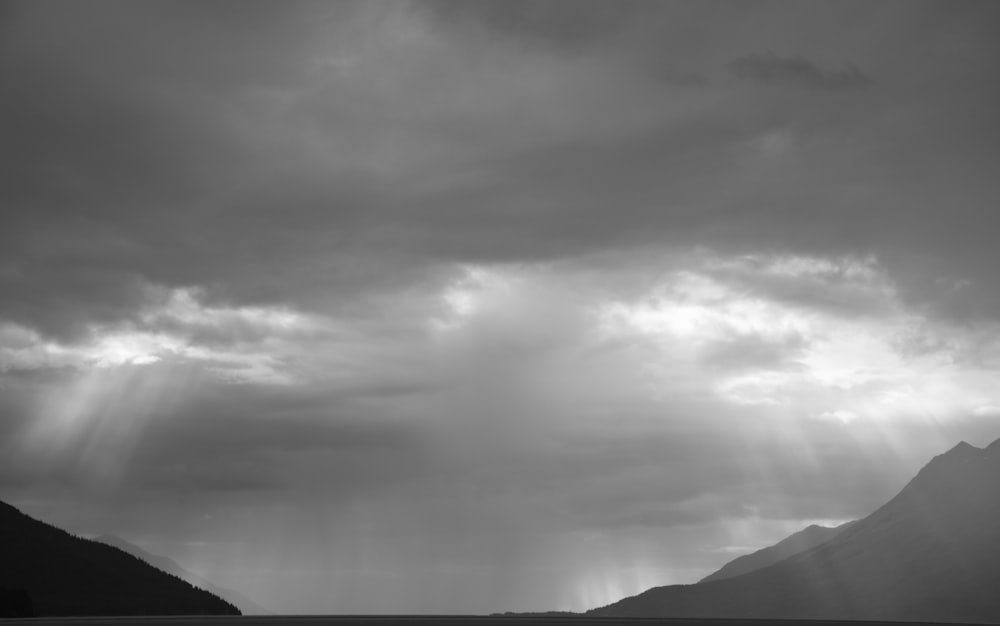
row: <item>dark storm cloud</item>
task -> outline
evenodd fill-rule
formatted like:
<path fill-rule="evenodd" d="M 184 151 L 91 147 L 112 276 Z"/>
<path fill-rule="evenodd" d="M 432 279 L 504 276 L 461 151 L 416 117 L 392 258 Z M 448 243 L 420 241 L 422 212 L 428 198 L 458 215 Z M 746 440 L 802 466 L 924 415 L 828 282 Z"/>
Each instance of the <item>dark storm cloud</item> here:
<path fill-rule="evenodd" d="M 742 290 L 795 306 L 800 306 L 851 318 L 882 314 L 893 306 L 898 287 L 883 267 L 870 257 L 802 257 L 779 255 L 765 258 L 755 257 L 739 257 L 724 261 L 708 258 L 704 263 L 704 271 L 715 278 Z"/>
<path fill-rule="evenodd" d="M 162 239 L 170 231 L 168 214 L 183 215 L 204 176 L 219 181 L 205 166 L 229 161 L 228 154 L 220 152 L 218 128 L 192 111 L 178 111 L 157 94 L 157 82 L 163 81 L 163 51 L 150 39 L 141 47 L 155 55 L 122 53 L 150 34 L 141 12 L 117 5 L 133 18 L 115 16 L 112 5 L 97 7 L 36 3 L 18 6 L 17 31 L 0 63 L 6 89 L 3 104 L 5 146 L 0 158 L 9 177 L 4 189 L 4 288 L 9 317 L 51 331 L 71 331 L 77 323 L 114 321 L 141 303 L 144 276 L 152 265 L 175 260 L 161 246 L 171 247 L 181 242 Z M 198 224 L 188 221 L 192 236 Z"/>
<path fill-rule="evenodd" d="M 313 11 L 304 16 L 293 3 L 263 3 L 237 11 L 239 19 L 217 19 L 231 10 L 221 4 L 107 3 L 88 7 L 42 2 L 19 6 L 0 70 L 4 77 L 4 148 L 0 156 L 8 181 L 3 190 L 4 215 L 2 273 L 5 315 L 14 320 L 63 337 L 79 332 L 82 325 L 128 319 L 148 297 L 147 285 L 185 286 L 209 283 L 222 297 L 270 301 L 289 295 L 275 287 L 300 271 L 318 250 L 338 250 L 352 230 L 352 217 L 367 201 L 349 175 L 321 173 L 280 136 L 269 136 L 267 108 L 269 89 L 277 94 L 313 70 L 298 34 L 333 11 Z M 255 278 L 238 286 L 249 267 Z M 333 275 L 335 268 L 320 267 L 315 270 Z"/>
<path fill-rule="evenodd" d="M 773 54 L 753 54 L 735 59 L 728 64 L 729 69 L 737 78 L 769 85 L 790 85 L 809 88 L 835 90 L 846 90 L 866 87 L 872 82 L 871 78 L 851 63 L 842 68 L 824 68 L 802 57 L 779 57 Z"/>
<path fill-rule="evenodd" d="M 405 263 L 388 260 L 341 261 L 369 254 L 357 217 L 371 208 L 374 192 L 352 172 L 334 173 L 318 168 L 290 137 L 272 133 L 267 124 L 281 121 L 269 107 L 269 89 L 278 96 L 310 74 L 315 63 L 301 47 L 301 31 L 315 29 L 329 11 L 301 13 L 290 3 L 264 3 L 234 20 L 207 19 L 206 13 L 227 13 L 223 4 L 101 4 L 89 8 L 33 2 L 17 9 L 8 50 L 0 61 L 5 86 L 3 167 L 8 176 L 0 199 L 4 205 L 3 251 L 0 261 L 5 317 L 64 338 L 78 334 L 86 324 L 105 324 L 128 318 L 149 298 L 148 283 L 167 286 L 212 285 L 211 293 L 244 301 L 272 301 L 290 298 L 289 284 L 335 284 L 357 292 L 359 283 L 378 282 L 384 262 L 405 281 Z"/>
<path fill-rule="evenodd" d="M 615 3 L 572 0 L 516 0 L 500 3 L 487 0 L 431 0 L 420 5 L 452 20 L 467 20 L 480 24 L 489 32 L 558 48 L 579 49 L 608 42 L 621 32 L 630 22 L 656 10 L 655 4 L 645 0 L 626 0 Z"/>
<path fill-rule="evenodd" d="M 14 16 L 15 0 L 2 0 L 0 3 L 0 30 L 4 27 L 7 22 L 12 20 Z"/>
<path fill-rule="evenodd" d="M 427 11 L 404 5 L 326 9 L 308 4 L 256 4 L 223 21 L 226 4 L 99 3 L 84 8 L 41 2 L 15 6 L 2 59 L 5 187 L 2 268 L 3 316 L 66 338 L 89 324 L 128 320 L 148 297 L 147 283 L 170 286 L 208 285 L 207 296 L 236 304 L 284 302 L 312 309 L 365 292 L 430 280 L 441 263 L 557 259 L 593 251 L 699 240 L 723 248 L 783 247 L 801 250 L 872 251 L 887 257 L 917 248 L 933 274 L 968 274 L 984 283 L 979 293 L 993 294 L 986 211 L 995 193 L 980 166 L 995 147 L 995 90 L 985 84 L 994 45 L 981 28 L 995 16 L 987 4 L 955 12 L 936 4 L 920 5 L 915 35 L 894 26 L 903 4 L 874 9 L 848 3 L 779 33 L 792 47 L 801 32 L 818 36 L 823 19 L 835 25 L 859 15 L 873 20 L 875 32 L 857 44 L 858 63 L 891 75 L 919 64 L 925 50 L 947 50 L 947 62 L 928 58 L 921 76 L 904 75 L 909 93 L 938 92 L 935 81 L 947 80 L 955 94 L 922 99 L 891 92 L 862 106 L 715 88 L 678 93 L 651 74 L 622 69 L 663 67 L 665 32 L 692 32 L 714 12 L 681 5 L 589 5 L 566 12 L 560 4 L 431 4 Z M 747 76 L 823 86 L 859 85 L 861 74 L 824 66 L 794 55 L 740 57 L 736 63 Z M 796 140 L 786 161 L 742 149 L 776 127 L 789 127 Z M 569 57 L 503 43 L 518 34 L 581 47 L 587 53 Z M 935 29 L 928 16 L 939 14 L 969 27 L 965 48 L 949 47 L 954 34 Z M 923 139 L 907 127 L 881 124 L 902 109 L 932 131 Z M 726 24 L 734 48 L 762 46 L 752 29 Z M 486 24 L 498 37 L 479 40 L 464 35 L 469 18 Z M 715 61 L 690 43 L 693 72 L 711 71 Z M 762 20 L 770 9 L 736 4 L 723 7 Z M 886 40 L 912 52 L 906 63 L 883 52 Z M 993 308 L 993 296 L 969 300 L 969 308 Z M 597 57 L 604 44 L 628 53 Z M 950 66 L 965 63 L 965 74 L 949 76 Z M 914 283 L 917 299 L 929 292 Z"/>

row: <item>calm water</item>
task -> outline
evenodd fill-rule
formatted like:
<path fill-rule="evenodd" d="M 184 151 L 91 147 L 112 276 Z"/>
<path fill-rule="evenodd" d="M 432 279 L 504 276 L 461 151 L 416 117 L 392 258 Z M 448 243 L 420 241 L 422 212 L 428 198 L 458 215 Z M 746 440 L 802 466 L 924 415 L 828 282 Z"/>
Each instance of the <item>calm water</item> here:
<path fill-rule="evenodd" d="M 656 618 L 603 618 L 579 616 L 289 616 L 247 616 L 243 617 L 140 617 L 4 619 L 4 626 L 19 624 L 27 626 L 128 626 L 153 623 L 157 626 L 281 626 L 287 624 L 293 626 L 430 626 L 439 624 L 446 626 L 649 626 L 660 624 L 666 626 L 763 626 L 770 624 L 785 626 L 840 626 L 877 625 L 881 622 L 775 620 L 676 619 Z M 902 622 L 885 622 L 894 626 L 908 626 Z M 926 622 L 918 626 L 927 626 Z"/>

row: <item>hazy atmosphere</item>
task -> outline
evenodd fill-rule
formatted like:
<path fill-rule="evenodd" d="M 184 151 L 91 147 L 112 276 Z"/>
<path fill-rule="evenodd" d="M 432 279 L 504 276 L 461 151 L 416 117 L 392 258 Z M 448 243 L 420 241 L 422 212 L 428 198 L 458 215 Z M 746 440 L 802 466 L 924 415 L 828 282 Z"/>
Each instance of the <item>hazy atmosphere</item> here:
<path fill-rule="evenodd" d="M 979 447 L 1000 437 L 1000 2 L 474 0 L 410 2 L 0 1 L 0 499 L 81 536 L 113 534 L 281 613 L 453 613 L 592 608 L 661 584 L 694 582 L 731 560 L 815 522 L 833 524 L 864 516 L 893 496 L 924 462 L 963 439 Z"/>

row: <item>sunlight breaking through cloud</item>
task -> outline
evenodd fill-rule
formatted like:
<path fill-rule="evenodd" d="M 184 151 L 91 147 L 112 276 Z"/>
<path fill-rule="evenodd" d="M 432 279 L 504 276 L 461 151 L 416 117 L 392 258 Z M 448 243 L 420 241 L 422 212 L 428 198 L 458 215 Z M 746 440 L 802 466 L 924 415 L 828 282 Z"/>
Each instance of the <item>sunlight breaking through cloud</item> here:
<path fill-rule="evenodd" d="M 192 373 L 171 365 L 140 363 L 133 362 L 115 365 L 100 365 L 67 381 L 60 393 L 39 400 L 35 418 L 21 441 L 23 453 L 33 455 L 44 464 L 54 468 L 67 467 L 80 479 L 104 487 L 112 487 L 131 460 L 132 447 L 152 419 L 170 415 L 185 398 L 195 381 Z"/>
<path fill-rule="evenodd" d="M 979 445 L 995 440 L 1000 406 L 1000 278 L 997 241 L 996 102 L 997 3 L 733 2 L 734 12 L 710 3 L 584 1 L 220 2 L 0 2 L 0 138 L 0 498 L 23 501 L 75 532 L 98 530 L 143 539 L 278 611 L 486 611 L 591 607 L 655 583 L 692 582 L 727 556 L 711 548 L 759 545 L 770 524 L 859 515 L 881 503 L 932 454 L 962 438 Z"/>
<path fill-rule="evenodd" d="M 72 343 L 64 343 L 44 338 L 33 330 L 10 324 L 5 325 L 0 333 L 0 368 L 36 369 L 42 367 L 69 367 L 85 371 L 91 368 L 112 368 L 128 365 L 147 365 L 166 359 L 179 359 L 202 363 L 205 367 L 234 382 L 289 383 L 292 375 L 283 368 L 282 360 L 289 350 L 297 351 L 296 338 L 323 331 L 321 322 L 284 307 L 228 307 L 203 305 L 200 290 L 171 289 L 161 304 L 149 306 L 139 317 L 139 323 L 125 323 L 114 326 L 92 326 L 87 338 Z"/>
<path fill-rule="evenodd" d="M 688 367 L 698 367 L 708 385 L 731 402 L 782 407 L 802 415 L 848 422 L 861 417 L 877 419 L 892 417 L 937 418 L 968 414 L 997 395 L 986 382 L 978 366 L 956 367 L 954 347 L 970 340 L 960 329 L 937 324 L 906 309 L 893 285 L 872 256 L 860 259 L 755 255 L 731 258 L 713 257 L 700 269 L 676 271 L 649 296 L 630 302 L 614 302 L 601 308 L 600 321 L 606 333 L 642 336 L 659 345 L 666 360 L 683 359 Z M 790 301 L 763 279 L 774 276 L 808 283 L 816 279 L 835 280 L 842 290 L 864 291 L 877 300 L 869 316 L 859 319 L 843 314 L 834 302 Z M 914 354 L 902 352 L 900 340 L 919 331 L 925 336 L 923 341 L 941 347 Z"/>
<path fill-rule="evenodd" d="M 466 266 L 459 269 L 461 275 L 450 283 L 441 296 L 446 308 L 445 314 L 441 317 L 433 320 L 433 325 L 440 330 L 452 330 L 458 328 L 465 320 L 480 313 L 489 312 L 491 308 L 495 309 L 516 287 L 514 273 L 478 266 Z"/>
<path fill-rule="evenodd" d="M 319 330 L 320 323 L 284 307 L 228 307 L 203 305 L 200 290 L 179 289 L 169 291 L 160 304 L 148 307 L 140 316 L 140 322 L 91 328 L 88 337 L 71 344 L 42 338 L 36 331 L 8 324 L 0 331 L 0 368 L 30 371 L 45 368 L 59 372 L 58 389 L 35 402 L 33 420 L 22 436 L 22 449 L 53 466 L 70 464 L 89 480 L 111 485 L 129 461 L 130 450 L 151 419 L 167 419 L 179 404 L 185 401 L 199 379 L 209 375 L 224 384 L 286 386 L 295 383 L 295 375 L 286 368 L 286 361 L 303 348 L 299 338 Z"/>

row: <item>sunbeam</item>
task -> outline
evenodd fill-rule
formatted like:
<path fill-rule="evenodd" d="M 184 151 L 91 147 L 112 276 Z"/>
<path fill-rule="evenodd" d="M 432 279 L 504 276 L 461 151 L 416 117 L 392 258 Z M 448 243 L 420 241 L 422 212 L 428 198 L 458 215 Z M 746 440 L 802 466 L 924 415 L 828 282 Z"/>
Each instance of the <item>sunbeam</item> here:
<path fill-rule="evenodd" d="M 134 447 L 152 419 L 168 419 L 192 388 L 197 375 L 181 365 L 174 363 L 159 363 L 132 356 L 128 362 L 97 367 L 88 371 L 69 374 L 61 389 L 39 399 L 31 424 L 23 435 L 22 448 L 24 453 L 43 465 L 52 468 L 66 468 L 84 482 L 112 488 L 128 469 Z"/>

